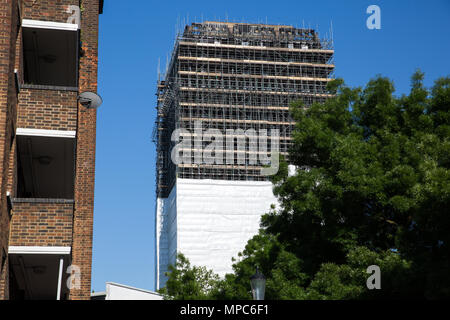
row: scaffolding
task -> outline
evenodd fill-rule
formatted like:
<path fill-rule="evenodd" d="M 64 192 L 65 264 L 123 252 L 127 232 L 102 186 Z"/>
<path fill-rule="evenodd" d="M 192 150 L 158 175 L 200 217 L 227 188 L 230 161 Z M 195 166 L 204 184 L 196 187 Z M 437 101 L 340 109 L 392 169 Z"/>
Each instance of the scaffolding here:
<path fill-rule="evenodd" d="M 294 122 L 289 112 L 289 106 L 292 101 L 301 99 L 306 107 L 315 102 L 323 102 L 330 97 L 326 90 L 326 85 L 334 76 L 333 50 L 332 39 L 320 39 L 316 31 L 312 29 L 300 29 L 290 26 L 206 21 L 187 25 L 182 33 L 178 34 L 170 62 L 164 75 L 159 75 L 157 87 L 157 118 L 154 129 L 154 141 L 157 146 L 157 196 L 163 198 L 167 197 L 177 178 L 264 181 L 269 178 L 260 174 L 263 164 L 255 165 L 251 161 L 258 152 L 257 142 L 246 134 L 245 139 L 249 139 L 249 144 L 243 151 L 237 148 L 232 151 L 237 158 L 245 159 L 244 163 L 237 161 L 231 164 L 203 163 L 184 163 L 176 165 L 171 161 L 170 155 L 175 143 L 171 141 L 172 132 L 176 129 L 184 129 L 195 133 L 195 121 L 201 121 L 203 130 L 217 129 L 224 133 L 228 130 L 268 130 L 279 129 L 279 152 L 287 157 Z M 192 152 L 196 146 L 205 146 L 205 141 L 195 141 L 203 138 L 193 135 Z M 239 133 L 234 136 L 239 139 Z"/>

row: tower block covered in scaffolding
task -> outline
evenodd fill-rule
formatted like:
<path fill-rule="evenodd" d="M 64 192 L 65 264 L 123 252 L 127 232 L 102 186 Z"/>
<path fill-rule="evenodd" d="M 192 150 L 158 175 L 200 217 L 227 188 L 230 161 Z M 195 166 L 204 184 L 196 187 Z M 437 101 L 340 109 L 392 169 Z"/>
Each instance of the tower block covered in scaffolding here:
<path fill-rule="evenodd" d="M 279 137 L 278 152 L 287 158 L 294 123 L 289 112 L 290 102 L 301 99 L 306 107 L 314 102 L 323 102 L 330 96 L 326 90 L 326 85 L 333 77 L 334 70 L 332 40 L 320 39 L 316 30 L 288 26 L 221 22 L 202 22 L 189 25 L 178 35 L 169 65 L 157 85 L 157 119 L 154 131 L 154 140 L 157 146 L 156 268 L 157 288 L 165 286 L 167 266 L 175 263 L 176 254 L 181 252 L 195 265 L 207 266 L 220 275 L 232 271 L 232 258 L 242 251 L 247 241 L 257 232 L 261 215 L 268 212 L 272 204 L 277 205 L 268 176 L 261 173 L 267 163 L 255 162 L 260 157 L 269 155 L 267 150 L 261 150 L 261 141 L 252 136 L 266 131 L 269 137 L 275 131 Z M 223 155 L 215 152 L 203 152 L 212 141 L 223 145 Z M 231 134 L 233 143 L 213 137 L 211 133 Z M 175 147 L 177 152 L 182 152 L 184 161 L 172 161 Z M 179 140 L 172 140 L 174 131 L 178 133 Z M 245 141 L 245 146 L 241 149 L 238 141 Z M 182 148 L 176 143 L 183 140 Z M 216 160 L 223 156 L 223 161 Z"/>

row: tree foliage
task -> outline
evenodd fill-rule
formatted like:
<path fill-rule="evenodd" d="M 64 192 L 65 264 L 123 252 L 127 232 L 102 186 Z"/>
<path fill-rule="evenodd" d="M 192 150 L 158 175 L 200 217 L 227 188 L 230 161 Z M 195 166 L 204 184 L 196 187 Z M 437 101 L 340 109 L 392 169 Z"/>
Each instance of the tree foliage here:
<path fill-rule="evenodd" d="M 329 82 L 328 91 L 335 96 L 322 104 L 316 103 L 306 109 L 300 101 L 292 105 L 291 111 L 296 123 L 289 160 L 297 169 L 294 175 L 288 175 L 287 164 L 283 161 L 279 172 L 273 179 L 275 193 L 281 207 L 263 216 L 260 233 L 250 240 L 234 265 L 234 273 L 215 283 L 206 297 L 213 299 L 251 299 L 249 279 L 257 264 L 267 277 L 266 297 L 270 299 L 362 299 L 385 298 L 437 298 L 450 297 L 450 113 L 450 77 L 438 79 L 430 91 L 423 86 L 423 74 L 419 71 L 413 75 L 410 94 L 399 97 L 394 96 L 394 85 L 390 80 L 379 76 L 368 83 L 365 88 L 348 88 L 341 79 Z M 367 267 L 374 264 L 381 268 L 382 290 L 368 290 L 366 286 Z"/>
<path fill-rule="evenodd" d="M 201 300 L 208 299 L 212 291 L 217 285 L 219 278 L 210 270 L 208 270 L 204 267 L 192 266 L 187 258 L 182 254 L 178 254 L 176 264 L 174 265 L 170 265 L 168 273 L 169 277 L 165 287 L 158 291 L 164 295 L 164 300 Z"/>

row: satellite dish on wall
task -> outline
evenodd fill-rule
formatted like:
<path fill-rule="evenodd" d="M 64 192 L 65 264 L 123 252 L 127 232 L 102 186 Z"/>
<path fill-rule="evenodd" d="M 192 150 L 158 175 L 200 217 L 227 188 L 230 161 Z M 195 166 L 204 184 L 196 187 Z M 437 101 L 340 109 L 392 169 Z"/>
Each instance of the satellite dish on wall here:
<path fill-rule="evenodd" d="M 84 92 L 79 95 L 79 100 L 81 105 L 82 105 L 88 109 L 97 109 L 101 106 L 102 102 L 102 98 L 97 94 L 92 92 Z"/>

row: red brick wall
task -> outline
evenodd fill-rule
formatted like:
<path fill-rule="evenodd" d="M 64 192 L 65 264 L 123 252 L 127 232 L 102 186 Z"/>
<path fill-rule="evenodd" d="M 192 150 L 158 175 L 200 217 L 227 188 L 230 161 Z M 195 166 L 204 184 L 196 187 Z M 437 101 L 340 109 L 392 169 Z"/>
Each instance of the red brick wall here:
<path fill-rule="evenodd" d="M 15 55 L 18 32 L 17 28 L 18 12 L 17 0 L 10 0 L 6 1 L 0 1 L 0 175 L 0 260 L 3 250 L 8 255 L 8 241 L 10 217 L 8 210 L 7 199 L 6 195 L 8 187 L 8 179 L 11 145 L 11 141 L 15 127 L 16 110 L 17 102 L 14 74 Z M 9 275 L 8 262 L 7 260 L 2 270 L 0 270 L 0 299 L 7 299 L 9 296 Z"/>
<path fill-rule="evenodd" d="M 20 128 L 31 128 L 53 130 L 76 130 L 77 122 L 77 92 L 69 91 L 43 90 L 35 89 L 21 89 L 19 96 L 19 100 L 17 126 Z"/>
<path fill-rule="evenodd" d="M 72 242 L 73 204 L 74 203 L 38 203 L 14 202 L 13 207 L 13 216 L 11 222 L 11 235 L 9 241 L 9 246 L 71 246 Z M 35 200 L 27 200 L 30 201 L 37 201 Z"/>
<path fill-rule="evenodd" d="M 77 144 L 76 156 L 75 199 L 74 228 L 72 254 L 72 264 L 80 266 L 81 270 L 81 288 L 70 290 L 70 299 L 90 299 L 92 252 L 93 222 L 94 196 L 95 169 L 96 123 L 96 110 L 88 110 L 79 104 L 78 115 Z M 97 92 L 98 35 L 99 0 L 82 0 L 83 8 L 81 26 L 81 39 L 84 56 L 80 58 L 79 92 L 88 91 Z"/>
<path fill-rule="evenodd" d="M 23 10 L 22 14 L 24 19 L 28 19 L 45 21 L 62 22 L 67 22 L 68 17 L 72 15 L 67 12 L 68 5 L 74 5 L 79 6 L 79 0 L 22 0 L 23 4 Z"/>
<path fill-rule="evenodd" d="M 19 108 L 17 102 L 14 73 L 14 68 L 19 69 L 19 81 L 22 80 L 23 66 L 20 37 L 17 28 L 17 0 L 0 0 L 0 190 L 0 257 L 2 249 L 8 250 L 8 244 L 13 245 L 42 245 L 49 246 L 72 245 L 72 263 L 81 268 L 81 288 L 71 290 L 70 299 L 90 299 L 94 190 L 96 125 L 96 111 L 86 109 L 78 104 L 76 99 L 77 93 L 70 91 L 30 89 L 21 88 Z M 17 127 L 57 130 L 77 130 L 75 194 L 75 204 L 43 204 L 15 202 L 14 216 L 11 226 L 11 239 L 8 239 L 10 228 L 10 217 L 8 211 L 6 192 L 10 191 L 15 197 L 16 183 L 16 149 L 11 140 Z M 81 5 L 82 14 L 80 35 L 84 56 L 80 57 L 79 72 L 79 92 L 88 91 L 97 91 L 97 53 L 99 0 L 22 0 L 21 18 L 59 22 L 65 22 L 72 13 L 66 12 L 69 5 Z M 8 262 L 0 275 L 0 299 L 8 299 Z"/>

